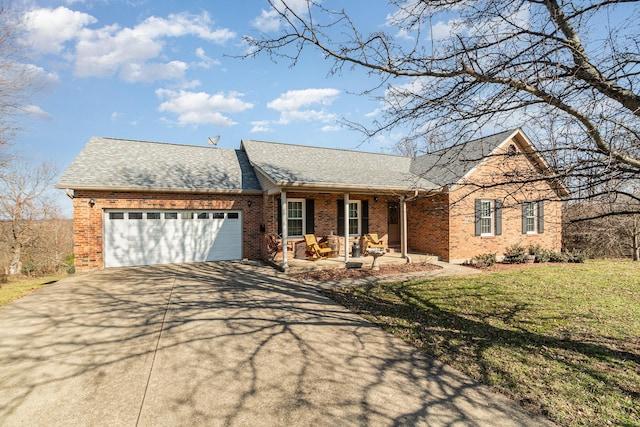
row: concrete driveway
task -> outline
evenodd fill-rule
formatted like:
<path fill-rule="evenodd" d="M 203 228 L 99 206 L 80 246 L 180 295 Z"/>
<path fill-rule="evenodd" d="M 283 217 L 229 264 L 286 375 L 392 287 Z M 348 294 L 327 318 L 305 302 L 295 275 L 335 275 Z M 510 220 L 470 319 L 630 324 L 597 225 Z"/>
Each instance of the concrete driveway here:
<path fill-rule="evenodd" d="M 290 281 L 266 267 L 226 262 L 187 265 L 116 269 L 70 277 L 0 309 L 0 424 L 9 426 L 58 425 L 160 426 L 197 425 L 229 426 L 238 425 L 298 426 L 316 425 L 447 425 L 521 426 L 546 424 L 545 420 L 526 415 L 514 403 L 480 385 L 460 373 L 430 358 L 315 292 Z"/>

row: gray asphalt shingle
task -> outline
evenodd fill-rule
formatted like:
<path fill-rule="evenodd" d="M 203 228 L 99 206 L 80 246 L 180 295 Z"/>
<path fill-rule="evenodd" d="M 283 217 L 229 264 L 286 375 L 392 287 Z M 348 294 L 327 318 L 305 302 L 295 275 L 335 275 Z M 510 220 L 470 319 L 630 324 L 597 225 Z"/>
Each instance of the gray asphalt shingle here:
<path fill-rule="evenodd" d="M 504 132 L 473 140 L 415 158 L 411 166 L 411 172 L 420 176 L 427 180 L 433 182 L 440 187 L 449 186 L 456 183 L 475 167 L 484 159 L 492 153 L 494 149 L 507 139 L 515 130 L 510 130 Z"/>
<path fill-rule="evenodd" d="M 130 189 L 134 190 L 147 189 L 233 191 L 261 191 L 261 187 L 244 152 L 238 150 L 203 147 L 97 137 L 93 137 L 86 145 L 62 176 L 56 186 L 60 188 L 85 189 Z"/>
<path fill-rule="evenodd" d="M 399 156 L 336 149 L 248 140 L 242 140 L 242 147 L 247 153 L 252 164 L 277 183 L 324 185 L 334 187 L 358 187 L 384 190 L 401 189 L 436 189 L 434 184 L 421 178 L 410 171 L 411 158 Z"/>
<path fill-rule="evenodd" d="M 384 154 L 249 140 L 243 140 L 239 150 L 95 137 L 90 140 L 65 172 L 56 186 L 60 188 L 91 189 L 205 191 L 231 191 L 260 192 L 262 188 L 256 176 L 255 168 L 277 185 L 310 186 L 314 188 L 377 190 L 381 191 L 436 190 L 457 182 L 515 131 L 510 130 L 415 158 Z"/>

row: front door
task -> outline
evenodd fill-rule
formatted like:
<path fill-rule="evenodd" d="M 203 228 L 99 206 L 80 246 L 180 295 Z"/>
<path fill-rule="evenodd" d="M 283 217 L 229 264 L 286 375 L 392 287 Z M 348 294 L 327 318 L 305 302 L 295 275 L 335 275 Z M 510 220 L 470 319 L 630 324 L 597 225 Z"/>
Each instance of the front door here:
<path fill-rule="evenodd" d="M 395 202 L 388 202 L 388 242 L 389 246 L 396 246 L 400 244 L 400 226 L 399 203 Z"/>

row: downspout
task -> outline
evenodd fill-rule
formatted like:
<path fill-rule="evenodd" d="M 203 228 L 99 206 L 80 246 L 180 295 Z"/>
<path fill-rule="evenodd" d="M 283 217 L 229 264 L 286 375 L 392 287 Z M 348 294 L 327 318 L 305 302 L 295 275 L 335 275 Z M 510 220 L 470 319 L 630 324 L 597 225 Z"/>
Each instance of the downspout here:
<path fill-rule="evenodd" d="M 345 243 L 344 247 L 345 259 L 345 265 L 347 265 L 349 261 L 349 193 L 345 193 L 344 198 L 344 225 Z"/>
<path fill-rule="evenodd" d="M 65 190 L 66 194 L 70 199 L 74 199 L 74 194 L 72 193 L 70 188 L 66 188 Z"/>
<path fill-rule="evenodd" d="M 287 199 L 286 190 L 281 190 L 281 203 L 280 210 L 281 208 L 282 228 L 282 247 L 283 261 L 282 268 L 284 269 L 288 268 L 288 230 L 287 203 Z"/>

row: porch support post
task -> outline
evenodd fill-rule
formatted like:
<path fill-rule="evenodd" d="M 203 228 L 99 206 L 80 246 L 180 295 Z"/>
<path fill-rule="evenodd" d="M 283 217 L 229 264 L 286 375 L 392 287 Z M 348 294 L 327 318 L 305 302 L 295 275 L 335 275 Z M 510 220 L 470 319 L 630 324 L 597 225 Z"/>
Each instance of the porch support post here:
<path fill-rule="evenodd" d="M 283 261 L 282 268 L 284 269 L 288 268 L 288 219 L 287 212 L 288 214 L 287 203 L 287 196 L 285 190 L 281 190 L 281 203 L 280 210 L 281 208 L 282 228 L 282 247 Z"/>
<path fill-rule="evenodd" d="M 404 195 L 400 197 L 400 224 L 401 228 L 400 231 L 401 237 L 400 235 L 401 245 L 401 257 L 407 258 L 407 234 L 408 230 L 407 223 L 407 208 L 406 198 Z"/>
<path fill-rule="evenodd" d="M 344 198 L 344 226 L 345 242 L 344 246 L 345 260 L 345 266 L 349 261 L 349 193 L 345 193 Z"/>

